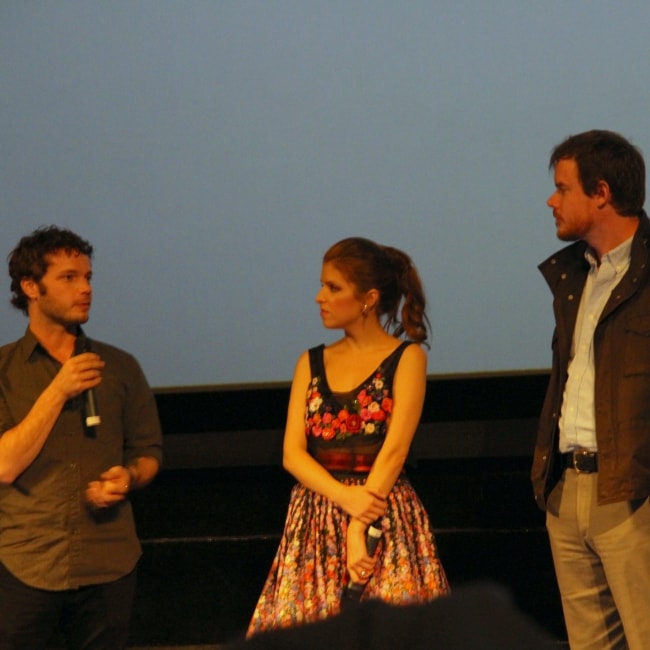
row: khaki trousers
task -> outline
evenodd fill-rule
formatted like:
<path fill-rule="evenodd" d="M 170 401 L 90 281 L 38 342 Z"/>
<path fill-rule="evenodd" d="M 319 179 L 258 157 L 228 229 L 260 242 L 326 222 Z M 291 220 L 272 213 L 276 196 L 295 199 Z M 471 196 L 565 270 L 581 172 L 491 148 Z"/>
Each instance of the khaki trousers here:
<path fill-rule="evenodd" d="M 548 499 L 546 522 L 571 650 L 648 650 L 650 646 L 650 503 L 649 499 L 598 506 L 596 497 L 597 473 L 585 474 L 568 468 Z"/>

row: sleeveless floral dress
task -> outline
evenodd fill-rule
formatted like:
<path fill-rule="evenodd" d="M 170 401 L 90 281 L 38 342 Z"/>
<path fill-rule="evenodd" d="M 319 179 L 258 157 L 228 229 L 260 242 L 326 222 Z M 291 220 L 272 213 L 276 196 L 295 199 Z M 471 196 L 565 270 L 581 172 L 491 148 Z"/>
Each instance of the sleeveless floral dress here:
<path fill-rule="evenodd" d="M 338 614 L 349 577 L 346 567 L 346 535 L 349 517 L 340 507 L 325 497 L 297 483 L 292 490 L 283 535 L 248 629 L 247 636 L 268 630 L 313 622 Z M 307 390 L 305 420 L 309 452 L 338 479 L 347 484 L 363 484 L 386 435 L 392 408 L 392 383 L 401 355 L 410 342 L 405 341 L 355 390 L 345 394 L 333 393 L 328 386 L 323 363 L 324 344 L 309 350 L 312 379 Z M 377 552 L 375 569 L 362 594 L 362 599 L 377 598 L 391 604 L 422 603 L 448 593 L 449 585 L 439 558 L 427 513 L 405 474 L 401 474 L 387 498 L 387 512 L 382 521 L 383 534 Z"/>

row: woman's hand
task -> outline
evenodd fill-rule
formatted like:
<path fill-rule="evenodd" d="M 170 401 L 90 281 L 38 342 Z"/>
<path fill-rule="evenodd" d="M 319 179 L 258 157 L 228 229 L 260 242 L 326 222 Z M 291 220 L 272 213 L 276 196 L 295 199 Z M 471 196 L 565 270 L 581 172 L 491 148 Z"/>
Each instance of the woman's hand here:
<path fill-rule="evenodd" d="M 369 580 L 374 569 L 375 561 L 374 557 L 370 557 L 367 552 L 366 533 L 367 527 L 364 523 L 357 519 L 351 519 L 348 527 L 347 536 L 347 568 L 353 582 L 364 584 Z"/>
<path fill-rule="evenodd" d="M 386 500 L 378 494 L 369 490 L 364 485 L 347 485 L 342 492 L 340 503 L 341 507 L 354 519 L 358 519 L 363 524 L 367 527 L 371 523 L 385 514 L 386 510 Z"/>

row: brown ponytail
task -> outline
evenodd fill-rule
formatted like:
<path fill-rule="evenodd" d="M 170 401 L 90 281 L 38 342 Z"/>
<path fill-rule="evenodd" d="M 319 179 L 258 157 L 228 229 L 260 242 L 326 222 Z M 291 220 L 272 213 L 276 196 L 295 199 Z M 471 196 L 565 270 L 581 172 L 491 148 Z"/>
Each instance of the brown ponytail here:
<path fill-rule="evenodd" d="M 429 322 L 425 312 L 426 304 L 423 287 L 418 273 L 410 257 L 400 249 L 380 245 L 368 239 L 357 237 L 342 240 L 331 247 L 324 255 L 323 262 L 331 262 L 356 286 L 360 293 L 365 293 L 371 289 L 377 289 L 380 296 L 377 308 L 377 314 L 380 318 L 385 315 L 385 329 L 398 337 L 404 334 L 411 340 L 424 344 L 428 335 Z"/>

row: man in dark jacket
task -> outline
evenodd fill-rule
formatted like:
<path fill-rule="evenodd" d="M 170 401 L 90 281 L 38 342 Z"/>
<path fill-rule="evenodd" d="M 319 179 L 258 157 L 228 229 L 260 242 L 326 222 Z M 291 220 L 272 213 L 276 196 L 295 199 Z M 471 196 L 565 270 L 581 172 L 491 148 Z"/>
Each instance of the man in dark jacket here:
<path fill-rule="evenodd" d="M 650 222 L 643 209 L 645 197 L 645 166 L 640 152 L 620 135 L 606 131 L 591 131 L 570 137 L 555 148 L 550 159 L 556 190 L 546 202 L 553 211 L 559 240 L 574 241 L 539 266 L 552 291 L 556 327 L 552 341 L 553 364 L 550 382 L 542 411 L 531 475 L 537 504 L 546 511 L 546 520 L 571 650 L 626 648 L 646 650 L 650 639 L 650 395 Z"/>

